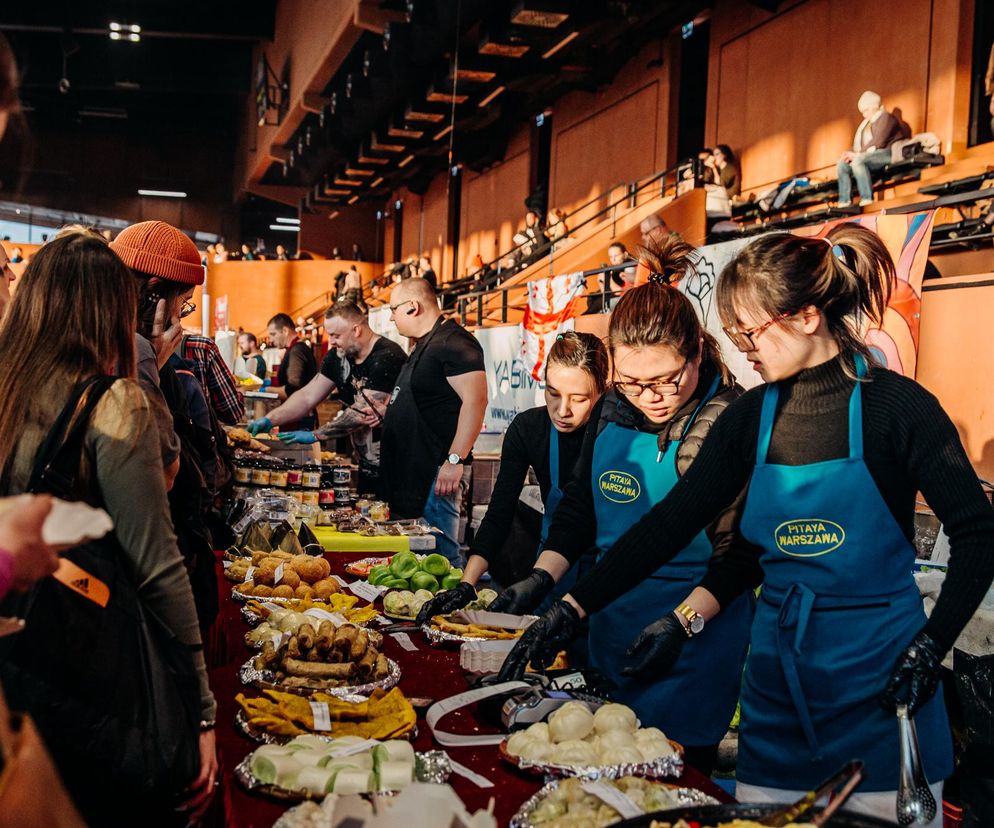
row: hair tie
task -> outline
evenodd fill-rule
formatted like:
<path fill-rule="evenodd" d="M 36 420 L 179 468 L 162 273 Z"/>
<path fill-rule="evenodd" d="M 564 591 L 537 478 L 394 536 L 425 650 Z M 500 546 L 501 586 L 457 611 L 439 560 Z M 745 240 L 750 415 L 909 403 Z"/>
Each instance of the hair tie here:
<path fill-rule="evenodd" d="M 564 334 L 560 333 L 561 334 L 557 334 L 556 338 L 556 342 L 561 341 L 565 338 Z"/>
<path fill-rule="evenodd" d="M 654 284 L 669 288 L 672 287 L 672 274 L 650 272 L 647 278 L 648 282 Z"/>
<path fill-rule="evenodd" d="M 850 270 L 855 272 L 856 268 L 856 262 L 855 253 L 850 245 L 844 244 L 837 244 L 827 237 L 822 237 L 818 240 L 825 242 L 830 248 L 834 257 Z"/>

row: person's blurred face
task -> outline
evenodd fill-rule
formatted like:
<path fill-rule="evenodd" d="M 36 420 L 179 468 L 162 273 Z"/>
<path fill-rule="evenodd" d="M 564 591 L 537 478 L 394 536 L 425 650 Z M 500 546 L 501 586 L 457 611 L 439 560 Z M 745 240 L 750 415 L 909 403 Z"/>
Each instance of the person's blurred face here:
<path fill-rule="evenodd" d="M 340 316 L 325 319 L 324 324 L 325 330 L 328 336 L 329 346 L 336 349 L 350 359 L 355 359 L 360 351 L 360 340 L 361 327 Z"/>
<path fill-rule="evenodd" d="M 248 336 L 243 334 L 238 337 L 238 345 L 243 356 L 247 356 L 251 354 L 254 349 L 255 345 L 249 338 Z"/>
<path fill-rule="evenodd" d="M 735 306 L 736 319 L 733 326 L 740 332 L 748 332 L 748 347 L 742 351 L 765 382 L 774 382 L 794 376 L 809 363 L 814 346 L 813 337 L 805 334 L 804 329 L 806 312 L 809 318 L 818 312 L 812 309 L 777 318 L 736 301 Z"/>
<path fill-rule="evenodd" d="M 716 164 L 720 166 L 725 163 L 726 159 L 724 154 L 719 148 L 715 148 L 713 152 L 713 157 Z"/>
<path fill-rule="evenodd" d="M 11 296 L 10 289 L 10 285 L 15 281 L 16 277 L 10 266 L 6 250 L 1 244 L 0 247 L 0 313 L 10 300 Z"/>
<path fill-rule="evenodd" d="M 294 332 L 293 329 L 278 327 L 274 324 L 269 324 L 267 331 L 269 342 L 273 347 L 280 349 L 286 348 Z"/>
<path fill-rule="evenodd" d="M 280 245 L 277 245 L 276 251 L 277 255 L 285 255 L 286 252 L 284 246 Z"/>
<path fill-rule="evenodd" d="M 874 116 L 882 107 L 875 104 L 868 104 L 859 108 L 859 110 L 864 119 L 868 119 Z"/>
<path fill-rule="evenodd" d="M 534 226 L 538 220 L 538 215 L 532 211 L 528 211 L 526 214 L 526 226 L 530 227 Z"/>
<path fill-rule="evenodd" d="M 545 401 L 550 419 L 557 431 L 565 433 L 573 432 L 587 424 L 593 407 L 600 395 L 593 377 L 590 373 L 580 368 L 549 364 L 546 371 Z"/>
<path fill-rule="evenodd" d="M 622 382 L 677 384 L 676 393 L 664 394 L 647 387 L 637 396 L 623 395 L 653 423 L 663 423 L 669 421 L 688 401 L 696 388 L 698 381 L 701 356 L 688 361 L 670 346 L 661 344 L 640 348 L 635 348 L 619 345 L 613 350 L 615 380 Z"/>
<path fill-rule="evenodd" d="M 613 245 L 608 248 L 608 253 L 609 263 L 612 265 L 619 265 L 625 262 L 627 257 L 624 249 L 615 245 Z"/>

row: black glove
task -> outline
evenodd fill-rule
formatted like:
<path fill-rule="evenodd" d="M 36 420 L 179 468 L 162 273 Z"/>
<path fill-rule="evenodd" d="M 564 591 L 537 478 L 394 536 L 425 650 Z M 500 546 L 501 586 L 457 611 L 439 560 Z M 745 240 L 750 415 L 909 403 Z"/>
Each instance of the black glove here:
<path fill-rule="evenodd" d="M 498 677 L 499 682 L 518 680 L 522 679 L 529 662 L 535 670 L 544 671 L 575 636 L 581 625 L 581 620 L 574 606 L 558 599 L 544 615 L 527 628 L 506 658 Z"/>
<path fill-rule="evenodd" d="M 625 654 L 636 661 L 622 670 L 623 675 L 649 680 L 662 678 L 671 670 L 679 657 L 688 638 L 685 628 L 672 612 L 646 626 L 632 643 Z"/>
<path fill-rule="evenodd" d="M 487 609 L 492 612 L 501 612 L 515 614 L 527 614 L 537 609 L 555 586 L 555 581 L 549 573 L 539 568 L 534 568 L 528 576 L 502 591 Z"/>
<path fill-rule="evenodd" d="M 895 711 L 897 704 L 908 704 L 908 714 L 912 716 L 932 698 L 936 691 L 941 677 L 941 664 L 944 654 L 937 643 L 921 631 L 899 657 L 892 671 L 885 690 L 881 698 L 881 705 L 889 711 Z"/>
<path fill-rule="evenodd" d="M 455 587 L 440 593 L 424 604 L 416 619 L 416 625 L 421 626 L 428 622 L 434 616 L 447 614 L 463 608 L 478 597 L 475 588 L 467 582 L 461 582 Z"/>

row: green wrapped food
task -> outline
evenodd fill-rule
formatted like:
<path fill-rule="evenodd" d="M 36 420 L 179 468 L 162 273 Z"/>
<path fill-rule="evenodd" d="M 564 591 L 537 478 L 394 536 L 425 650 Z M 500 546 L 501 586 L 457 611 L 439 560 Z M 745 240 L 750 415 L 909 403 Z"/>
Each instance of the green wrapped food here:
<path fill-rule="evenodd" d="M 392 576 L 383 580 L 375 586 L 381 586 L 393 589 L 407 590 L 410 587 L 407 579 Z"/>
<path fill-rule="evenodd" d="M 451 567 L 449 562 L 442 554 L 434 553 L 427 556 L 421 563 L 421 570 L 433 576 L 442 577 L 449 573 Z"/>
<path fill-rule="evenodd" d="M 392 577 L 392 573 L 389 567 L 385 563 L 371 568 L 368 575 L 368 580 L 370 584 L 377 585 L 383 580 L 388 577 Z"/>
<path fill-rule="evenodd" d="M 441 589 L 446 590 L 455 588 L 461 581 L 461 572 L 456 575 L 454 571 L 442 578 L 441 585 Z"/>
<path fill-rule="evenodd" d="M 416 572 L 410 579 L 411 586 L 416 590 L 424 589 L 433 593 L 438 591 L 439 587 L 439 582 L 434 576 L 426 572 Z"/>
<path fill-rule="evenodd" d="M 390 571 L 396 578 L 409 579 L 419 571 L 419 563 L 414 553 L 408 552 L 401 552 L 394 556 L 389 566 Z"/>

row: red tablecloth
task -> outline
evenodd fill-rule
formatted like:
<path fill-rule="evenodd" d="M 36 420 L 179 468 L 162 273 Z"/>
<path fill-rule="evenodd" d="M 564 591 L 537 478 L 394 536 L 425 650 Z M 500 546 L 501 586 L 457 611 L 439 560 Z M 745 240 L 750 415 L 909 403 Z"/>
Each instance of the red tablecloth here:
<path fill-rule="evenodd" d="M 219 576 L 221 612 L 207 640 L 206 649 L 211 685 L 218 703 L 217 740 L 221 757 L 222 773 L 216 822 L 231 828 L 269 828 L 288 806 L 245 791 L 233 777 L 233 768 L 257 746 L 235 730 L 233 720 L 237 708 L 233 697 L 239 692 L 255 693 L 254 689 L 241 687 L 236 670 L 252 654 L 242 639 L 248 628 L 240 616 L 240 606 L 230 598 L 230 583 Z M 481 789 L 472 782 L 454 774 L 449 781 L 471 812 L 486 807 L 492 797 L 495 801 L 494 811 L 499 825 L 505 825 L 523 802 L 542 786 L 539 779 L 521 772 L 501 761 L 494 746 L 475 748 L 448 748 L 451 758 L 493 781 L 494 788 Z M 402 670 L 401 687 L 409 697 L 445 698 L 467 689 L 457 649 L 431 648 L 420 634 L 412 634 L 418 652 L 407 652 L 388 635 L 384 648 L 387 655 L 399 663 Z M 450 714 L 444 721 L 445 729 L 460 733 L 496 732 L 496 728 L 480 720 L 474 708 Z M 688 767 L 678 783 L 703 790 L 724 802 L 732 801 L 723 791 L 694 769 Z M 414 744 L 418 751 L 438 749 L 424 720 L 418 722 L 419 734 Z M 343 570 L 347 563 L 362 555 L 328 555 L 334 573 L 349 578 Z"/>

